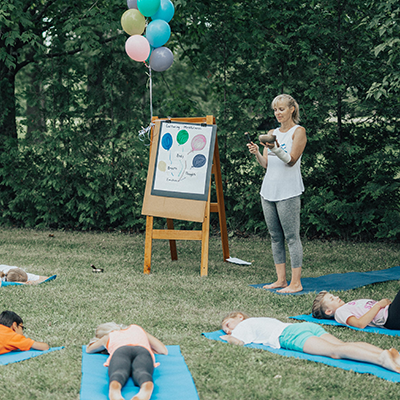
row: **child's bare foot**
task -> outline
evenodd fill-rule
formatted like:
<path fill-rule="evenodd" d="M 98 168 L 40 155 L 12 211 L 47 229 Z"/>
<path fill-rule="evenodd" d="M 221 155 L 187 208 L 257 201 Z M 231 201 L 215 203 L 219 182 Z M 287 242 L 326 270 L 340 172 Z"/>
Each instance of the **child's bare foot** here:
<path fill-rule="evenodd" d="M 287 283 L 287 281 L 281 281 L 283 282 L 277 281 L 271 284 L 268 284 L 263 286 L 264 289 L 271 289 L 284 288 L 288 286 Z"/>
<path fill-rule="evenodd" d="M 110 384 L 109 389 L 109 396 L 110 400 L 124 400 L 124 398 L 122 396 L 121 391 L 122 387 L 120 383 L 116 381 L 112 381 Z"/>
<path fill-rule="evenodd" d="M 400 366 L 400 355 L 398 351 L 396 349 L 392 348 L 390 349 L 389 350 L 389 351 L 392 357 L 396 364 Z"/>
<path fill-rule="evenodd" d="M 147 381 L 149 382 L 146 382 L 141 385 L 139 393 L 132 398 L 131 400 L 149 400 L 152 394 L 154 386 L 153 382 Z"/>
<path fill-rule="evenodd" d="M 299 285 L 291 285 L 290 283 L 290 285 L 280 290 L 277 290 L 278 293 L 295 293 L 299 292 L 303 290 L 303 288 L 301 284 Z"/>
<path fill-rule="evenodd" d="M 380 365 L 383 367 L 387 369 L 395 372 L 400 373 L 400 367 L 395 361 L 392 354 L 389 350 L 384 350 L 379 356 Z"/>

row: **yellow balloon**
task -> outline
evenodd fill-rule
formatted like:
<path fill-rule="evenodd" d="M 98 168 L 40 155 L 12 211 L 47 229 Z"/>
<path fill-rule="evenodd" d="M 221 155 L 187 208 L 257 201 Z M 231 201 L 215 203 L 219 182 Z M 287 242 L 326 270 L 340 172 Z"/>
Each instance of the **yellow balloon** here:
<path fill-rule="evenodd" d="M 121 24 L 123 29 L 127 34 L 132 35 L 140 35 L 144 32 L 145 26 L 146 20 L 145 22 L 145 17 L 141 14 L 139 10 L 135 9 L 129 9 L 125 11 L 121 18 Z"/>

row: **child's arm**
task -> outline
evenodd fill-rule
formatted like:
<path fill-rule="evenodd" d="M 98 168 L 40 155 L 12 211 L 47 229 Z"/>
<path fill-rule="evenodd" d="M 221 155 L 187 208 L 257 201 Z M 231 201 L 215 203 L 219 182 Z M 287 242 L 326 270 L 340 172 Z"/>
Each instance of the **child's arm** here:
<path fill-rule="evenodd" d="M 86 347 L 86 352 L 89 353 L 93 353 L 100 352 L 107 349 L 106 348 L 106 347 L 109 335 L 107 334 L 101 338 L 91 343 Z"/>
<path fill-rule="evenodd" d="M 159 340 L 147 332 L 146 332 L 150 345 L 154 352 L 154 353 L 167 355 L 168 354 L 168 350 L 164 344 Z"/>
<path fill-rule="evenodd" d="M 43 342 L 38 342 L 36 341 L 32 344 L 31 349 L 37 350 L 41 350 L 44 351 L 49 349 L 50 348 L 48 344 Z"/>
<path fill-rule="evenodd" d="M 231 336 L 232 335 L 224 335 L 219 337 L 221 338 L 221 339 L 226 341 L 230 344 L 239 345 L 243 346 L 244 344 L 244 342 L 239 339 L 236 338 Z"/>
<path fill-rule="evenodd" d="M 387 299 L 382 299 L 382 300 L 378 302 L 366 313 L 362 316 L 363 317 L 358 318 L 354 316 L 350 316 L 347 320 L 346 323 L 351 326 L 363 329 L 373 320 L 380 310 L 381 309 L 385 307 L 391 303 L 391 301 Z"/>
<path fill-rule="evenodd" d="M 38 284 L 46 280 L 47 279 L 49 278 L 46 276 L 39 276 L 39 279 L 34 281 L 30 281 L 29 279 L 26 283 L 27 284 Z"/>

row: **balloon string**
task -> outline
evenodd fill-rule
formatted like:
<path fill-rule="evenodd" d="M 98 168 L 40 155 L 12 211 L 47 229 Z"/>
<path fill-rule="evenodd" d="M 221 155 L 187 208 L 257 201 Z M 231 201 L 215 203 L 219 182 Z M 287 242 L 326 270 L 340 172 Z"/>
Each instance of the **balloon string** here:
<path fill-rule="evenodd" d="M 144 142 L 145 142 L 147 138 L 148 143 L 145 143 L 146 146 L 149 146 L 151 142 L 151 129 L 153 125 L 154 127 L 154 123 L 151 122 L 153 118 L 153 114 L 152 95 L 152 76 L 151 72 L 152 72 L 151 68 L 145 61 L 144 63 L 149 70 L 149 90 L 150 110 L 150 123 L 145 129 L 142 125 L 142 129 L 139 132 L 139 139 Z"/>

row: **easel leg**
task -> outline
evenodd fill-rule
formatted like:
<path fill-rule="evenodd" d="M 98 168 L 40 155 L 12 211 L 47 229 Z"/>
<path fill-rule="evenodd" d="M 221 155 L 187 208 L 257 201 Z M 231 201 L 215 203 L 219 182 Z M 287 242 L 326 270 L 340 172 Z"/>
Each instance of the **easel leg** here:
<path fill-rule="evenodd" d="M 153 217 L 151 216 L 147 216 L 146 219 L 146 226 L 145 247 L 144 268 L 144 274 L 150 274 L 151 270 L 151 261 L 152 245 L 153 223 Z"/>
<path fill-rule="evenodd" d="M 178 259 L 177 254 L 176 240 L 169 240 L 171 256 L 171 260 L 176 260 Z M 167 217 L 167 225 L 168 229 L 174 229 L 174 224 L 172 219 L 168 219 Z"/>
<path fill-rule="evenodd" d="M 209 243 L 210 221 L 210 199 L 211 187 L 210 187 L 207 204 L 206 203 L 205 215 L 204 220 L 202 226 L 202 239 L 201 262 L 201 276 L 208 276 L 208 265 Z"/>

